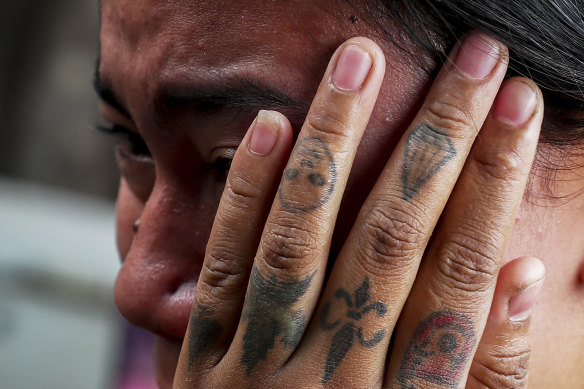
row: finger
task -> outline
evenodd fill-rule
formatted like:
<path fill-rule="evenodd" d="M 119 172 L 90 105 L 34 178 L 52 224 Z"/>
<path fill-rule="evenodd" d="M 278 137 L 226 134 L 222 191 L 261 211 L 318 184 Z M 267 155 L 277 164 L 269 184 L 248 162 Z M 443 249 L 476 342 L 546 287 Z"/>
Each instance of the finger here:
<path fill-rule="evenodd" d="M 299 341 L 319 295 L 336 215 L 355 153 L 376 100 L 384 74 L 385 61 L 381 48 L 366 38 L 353 38 L 345 43 L 335 52 L 317 92 L 283 175 L 279 190 L 266 223 L 252 271 L 242 319 L 228 356 L 232 359 L 226 363 L 229 371 L 239 370 L 244 373 L 243 379 L 251 375 L 267 376 L 283 365 Z"/>
<path fill-rule="evenodd" d="M 490 115 L 483 127 L 442 217 L 439 229 L 434 236 L 400 319 L 390 363 L 389 385 L 413 387 L 462 387 L 466 381 L 467 373 L 487 316 L 501 259 L 520 204 L 537 145 L 543 114 L 542 98 L 537 86 L 527 79 L 510 79 L 503 84 Z"/>
<path fill-rule="evenodd" d="M 545 267 L 541 261 L 532 257 L 524 257 L 512 261 L 501 268 L 498 278 L 492 305 L 485 329 L 472 363 L 466 386 L 467 389 L 484 388 L 527 388 L 527 383 L 530 349 L 528 336 L 530 312 L 534 305 L 542 285 L 545 274 Z"/>
<path fill-rule="evenodd" d="M 280 176 L 292 146 L 292 130 L 289 122 L 283 115 L 272 111 L 260 111 L 240 145 L 234 157 L 207 246 L 204 263 L 199 277 L 192 308 L 190 322 L 183 346 L 179 364 L 177 377 L 188 377 L 194 372 L 200 372 L 196 363 L 200 358 L 203 365 L 208 368 L 221 358 L 228 348 L 236 329 L 251 268 L 269 208 L 269 203 L 275 194 Z"/>
<path fill-rule="evenodd" d="M 461 170 L 478 131 L 487 116 L 505 74 L 506 65 L 502 59 L 506 56 L 506 50 L 493 40 L 482 35 L 476 35 L 465 41 L 464 49 L 455 48 L 451 55 L 453 61 L 446 64 L 433 85 L 420 111 L 396 148 L 361 211 L 354 227 L 335 265 L 324 294 L 320 315 L 322 320 L 312 326 L 307 343 L 319 348 L 320 354 L 310 350 L 301 350 L 322 358 L 314 364 L 324 369 L 319 374 L 324 382 L 341 383 L 350 378 L 356 386 L 368 387 L 383 380 L 385 362 L 384 358 L 391 334 L 414 279 L 428 240 Z M 358 377 L 354 369 L 357 365 L 360 369 Z M 477 41 L 481 44 L 479 48 L 474 47 Z"/>

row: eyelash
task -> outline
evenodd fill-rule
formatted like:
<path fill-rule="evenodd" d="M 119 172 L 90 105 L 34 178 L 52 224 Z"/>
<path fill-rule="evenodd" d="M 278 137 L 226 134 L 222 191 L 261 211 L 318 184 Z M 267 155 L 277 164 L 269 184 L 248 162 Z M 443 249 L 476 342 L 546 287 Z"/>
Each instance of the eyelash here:
<path fill-rule="evenodd" d="M 125 128 L 116 124 L 111 127 L 98 127 L 98 130 L 103 132 L 107 134 L 116 136 L 128 146 L 128 150 L 132 155 L 140 157 L 151 157 L 151 153 L 143 139 L 140 135 Z"/>
<path fill-rule="evenodd" d="M 125 142 L 128 147 L 130 153 L 134 156 L 143 158 L 146 157 L 151 157 L 151 153 L 142 137 L 138 134 L 123 127 L 118 125 L 114 125 L 110 127 L 99 126 L 97 129 L 102 132 L 114 136 L 119 137 L 121 141 Z M 214 169 L 225 174 L 226 175 L 230 170 L 232 162 L 232 158 L 222 157 L 217 157 L 210 166 Z"/>

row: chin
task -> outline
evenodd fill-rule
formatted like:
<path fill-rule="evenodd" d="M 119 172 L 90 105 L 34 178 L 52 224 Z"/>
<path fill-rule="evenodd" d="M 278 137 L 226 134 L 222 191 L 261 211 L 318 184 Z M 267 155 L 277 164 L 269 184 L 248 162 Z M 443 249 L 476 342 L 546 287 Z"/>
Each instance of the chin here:
<path fill-rule="evenodd" d="M 157 337 L 154 350 L 154 359 L 156 367 L 156 381 L 160 389 L 172 389 L 174 377 L 180 354 L 182 344 L 182 340 L 171 340 L 161 337 Z"/>

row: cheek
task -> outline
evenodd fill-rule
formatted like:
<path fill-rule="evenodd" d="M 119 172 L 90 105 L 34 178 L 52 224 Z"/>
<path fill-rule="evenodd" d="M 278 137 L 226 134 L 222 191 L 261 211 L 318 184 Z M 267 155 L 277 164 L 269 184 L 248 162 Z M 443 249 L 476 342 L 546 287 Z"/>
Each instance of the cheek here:
<path fill-rule="evenodd" d="M 116 235 L 118 249 L 122 262 L 123 262 L 128 253 L 131 246 L 134 234 L 132 228 L 134 223 L 141 215 L 144 205 L 141 200 L 136 197 L 129 188 L 123 176 L 120 181 L 117 202 Z"/>

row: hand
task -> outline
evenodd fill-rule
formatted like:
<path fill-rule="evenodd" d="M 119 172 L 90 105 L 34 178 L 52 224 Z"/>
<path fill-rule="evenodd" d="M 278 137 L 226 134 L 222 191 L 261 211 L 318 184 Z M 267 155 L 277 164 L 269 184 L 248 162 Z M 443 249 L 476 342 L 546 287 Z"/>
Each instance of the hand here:
<path fill-rule="evenodd" d="M 525 386 L 528 356 L 526 311 L 532 304 L 537 285 L 518 297 L 513 295 L 544 278 L 542 264 L 534 258 L 523 258 L 504 266 L 496 292 L 497 275 L 535 153 L 543 112 L 541 94 L 530 80 L 510 79 L 501 86 L 506 70 L 506 48 L 483 35 L 473 33 L 457 46 L 437 78 L 424 103 L 392 155 L 366 201 L 329 275 L 325 280 L 331 237 L 343 192 L 358 145 L 378 95 L 385 68 L 385 56 L 373 42 L 362 37 L 349 40 L 334 53 L 291 155 L 292 129 L 285 116 L 275 112 L 260 112 L 236 153 L 210 237 L 175 378 L 174 388 L 344 388 L 399 387 L 403 388 L 460 387 L 514 387 Z M 489 323 L 484 332 L 491 304 Z"/>

